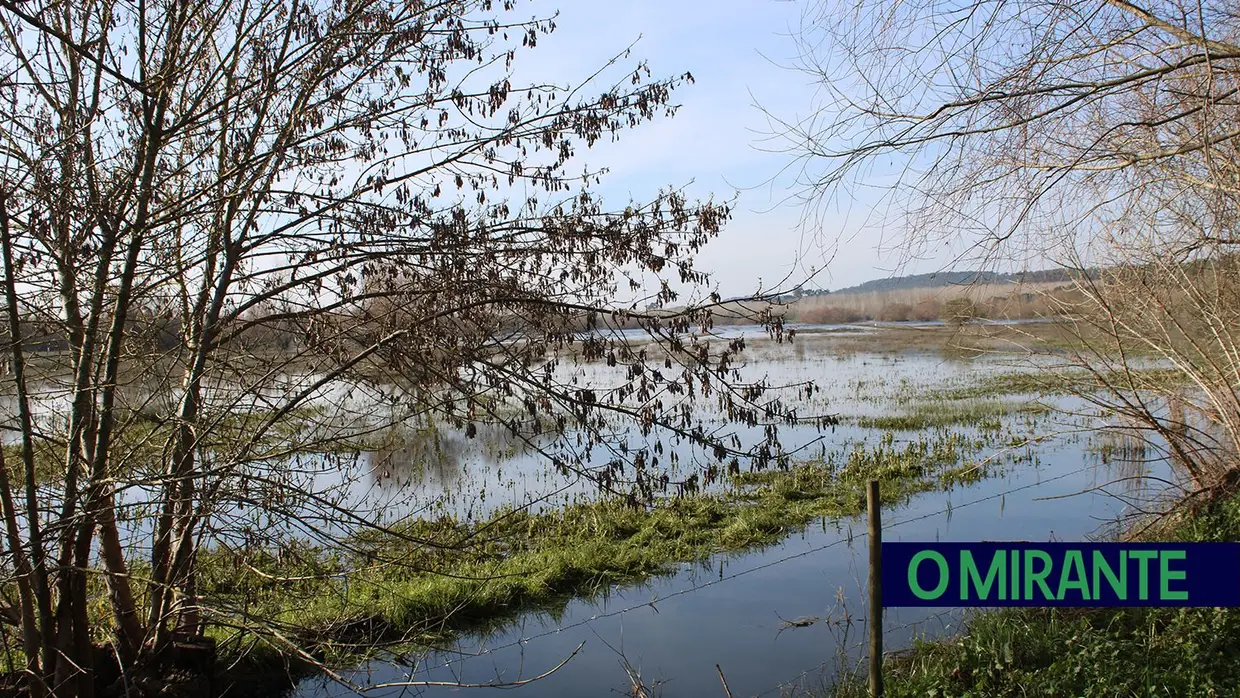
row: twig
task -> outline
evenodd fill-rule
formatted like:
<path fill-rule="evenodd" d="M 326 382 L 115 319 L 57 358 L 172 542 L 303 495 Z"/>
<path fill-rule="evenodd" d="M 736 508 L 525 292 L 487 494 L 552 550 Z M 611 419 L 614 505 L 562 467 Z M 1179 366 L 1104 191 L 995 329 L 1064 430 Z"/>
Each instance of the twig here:
<path fill-rule="evenodd" d="M 723 672 L 719 664 L 716 664 L 716 668 L 724 689 L 727 696 L 727 698 L 733 698 L 733 695 L 729 687 Z"/>

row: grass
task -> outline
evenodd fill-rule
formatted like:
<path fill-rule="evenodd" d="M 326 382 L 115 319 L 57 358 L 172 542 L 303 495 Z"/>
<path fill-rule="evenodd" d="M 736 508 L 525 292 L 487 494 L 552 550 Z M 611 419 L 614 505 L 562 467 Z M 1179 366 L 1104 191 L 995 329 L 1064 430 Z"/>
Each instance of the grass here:
<path fill-rule="evenodd" d="M 1240 609 L 1223 608 L 1079 609 L 1030 609 L 978 612 L 965 621 L 964 633 L 940 642 L 922 641 L 886 661 L 884 681 L 887 697 L 958 696 L 1069 696 L 1106 698 L 1136 696 L 1240 696 Z M 1183 516 L 1149 535 L 1160 540 L 1211 541 L 1240 541 L 1240 495 L 1216 499 L 1200 511 Z M 869 696 L 863 676 L 850 676 L 820 695 L 842 698 Z"/>
<path fill-rule="evenodd" d="M 1067 284 L 1055 282 L 998 283 L 983 283 L 927 288 L 890 289 L 881 291 L 846 292 L 799 298 L 787 310 L 794 321 L 810 323 L 833 323 L 863 321 L 928 321 L 942 318 L 952 303 L 967 300 L 978 306 L 986 318 L 1037 318 L 1053 316 L 1057 309 L 1052 299 L 1065 299 L 1075 295 Z"/>
<path fill-rule="evenodd" d="M 57 466 L 61 464 L 63 455 L 54 450 L 52 444 L 45 441 L 33 442 L 34 468 L 34 475 L 36 483 L 52 482 L 58 477 Z M 10 474 L 10 486 L 15 489 L 24 488 L 26 480 L 23 456 L 23 448 L 19 443 L 2 445 L 4 460 Z"/>
<path fill-rule="evenodd" d="M 994 397 L 1001 395 L 1038 395 L 1043 396 L 1076 394 L 1100 389 L 1106 384 L 1128 387 L 1130 382 L 1133 387 L 1144 390 L 1165 390 L 1182 385 L 1187 380 L 1183 372 L 1174 369 L 1152 368 L 1134 368 L 1126 375 L 1112 370 L 1096 375 L 1083 370 L 1055 370 L 1043 372 L 1015 371 L 990 374 L 971 384 L 950 389 L 941 393 L 940 397 L 945 400 L 965 400 Z"/>
<path fill-rule="evenodd" d="M 902 443 L 889 434 L 876 443 L 856 445 L 841 456 L 808 462 L 792 469 L 735 474 L 729 491 L 668 499 L 650 508 L 634 507 L 615 501 L 584 503 L 544 514 L 510 510 L 482 523 L 469 524 L 447 520 L 408 522 L 397 533 L 359 535 L 331 551 L 306 546 L 251 557 L 256 574 L 225 550 L 200 554 L 201 587 L 208 606 L 274 618 L 315 654 L 331 662 L 349 662 L 390 642 L 408 650 L 440 641 L 454 632 L 491 627 L 527 610 L 561 608 L 568 598 L 599 593 L 614 584 L 633 583 L 674 571 L 679 564 L 774 543 L 817 519 L 853 516 L 864 509 L 866 481 L 874 477 L 884 482 L 884 500 L 895 504 L 920 491 L 948 487 L 982 477 L 983 471 L 964 462 L 984 441 L 946 433 Z M 254 633 L 226 629 L 223 623 L 212 631 L 226 651 L 254 643 Z"/>
<path fill-rule="evenodd" d="M 917 402 L 897 412 L 883 415 L 858 417 L 853 420 L 858 426 L 874 429 L 908 431 L 957 426 L 976 427 L 984 432 L 998 432 L 1002 427 L 1004 418 L 1019 414 L 1044 414 L 1050 410 L 1047 406 L 1035 403 L 1017 404 L 991 399 L 961 399 Z"/>
<path fill-rule="evenodd" d="M 971 358 L 983 355 L 995 355 L 1019 358 L 1027 356 L 1031 351 L 1041 354 L 1065 356 L 1090 355 L 1090 346 L 1113 360 L 1117 359 L 1111 339 L 1099 330 L 1056 319 L 1015 324 L 995 324 L 982 321 L 956 326 L 948 324 L 934 325 L 879 325 L 860 331 L 825 334 L 834 352 L 845 353 L 888 354 L 916 351 L 936 352 L 945 357 Z M 1123 347 L 1127 359 L 1155 359 L 1159 358 L 1150 348 L 1135 344 Z"/>

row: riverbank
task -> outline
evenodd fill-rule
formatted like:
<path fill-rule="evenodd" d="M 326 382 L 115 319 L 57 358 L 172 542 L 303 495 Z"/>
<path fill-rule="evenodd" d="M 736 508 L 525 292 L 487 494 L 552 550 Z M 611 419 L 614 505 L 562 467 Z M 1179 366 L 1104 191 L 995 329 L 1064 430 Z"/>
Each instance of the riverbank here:
<path fill-rule="evenodd" d="M 1240 696 L 1240 608 L 1046 609 L 1032 608 L 978 612 L 967 618 L 959 635 L 936 641 L 918 641 L 908 650 L 890 654 L 885 660 L 884 683 L 888 698 L 947 696 L 1065 696 L 1109 698 L 1120 696 Z M 1184 511 L 1141 534 L 1143 539 L 1182 541 L 1240 541 L 1240 491 L 1217 496 L 1198 509 Z M 811 694 L 831 698 L 862 698 L 869 695 L 865 674 L 859 671 L 842 676 L 834 686 Z"/>

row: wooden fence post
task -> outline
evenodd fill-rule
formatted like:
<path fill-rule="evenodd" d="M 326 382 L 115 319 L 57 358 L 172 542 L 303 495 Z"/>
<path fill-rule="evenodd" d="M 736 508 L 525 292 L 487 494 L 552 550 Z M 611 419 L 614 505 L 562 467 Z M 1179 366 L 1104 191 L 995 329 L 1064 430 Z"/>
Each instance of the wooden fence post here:
<path fill-rule="evenodd" d="M 883 632 L 882 577 L 881 544 L 881 515 L 879 481 L 870 479 L 867 489 L 868 536 L 869 542 L 869 613 L 868 617 L 869 637 L 869 689 L 871 698 L 881 698 L 884 694 L 882 673 L 883 651 L 882 646 Z"/>

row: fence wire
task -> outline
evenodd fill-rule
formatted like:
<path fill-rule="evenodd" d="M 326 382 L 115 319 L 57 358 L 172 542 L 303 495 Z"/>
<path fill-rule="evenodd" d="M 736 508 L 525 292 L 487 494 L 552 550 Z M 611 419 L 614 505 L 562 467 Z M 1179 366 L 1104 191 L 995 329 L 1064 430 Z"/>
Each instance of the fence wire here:
<path fill-rule="evenodd" d="M 867 531 L 850 533 L 828 543 L 804 550 L 699 584 L 616 610 L 594 614 L 586 618 L 474 652 L 458 651 L 459 656 L 431 666 L 415 666 L 409 674 L 411 682 L 417 683 L 411 678 L 415 673 L 440 671 L 469 660 L 516 647 L 523 647 L 535 641 L 586 626 L 596 621 L 625 615 L 642 609 L 655 607 L 659 603 L 721 585 L 736 579 L 798 559 L 817 554 L 840 545 L 868 538 Z M 1092 464 L 1083 467 L 995 493 L 883 525 L 884 532 L 914 523 L 950 514 L 957 510 L 995 500 L 1020 492 L 1043 487 L 1095 468 Z M 762 693 L 756 695 L 760 698 L 794 685 L 815 671 L 820 671 L 837 660 L 833 657 Z M 884 630 L 884 634 L 907 630 L 911 627 L 950 615 L 952 611 L 944 612 Z M 863 624 L 867 618 L 851 618 L 854 623 Z M 859 647 L 866 644 L 861 640 Z"/>

